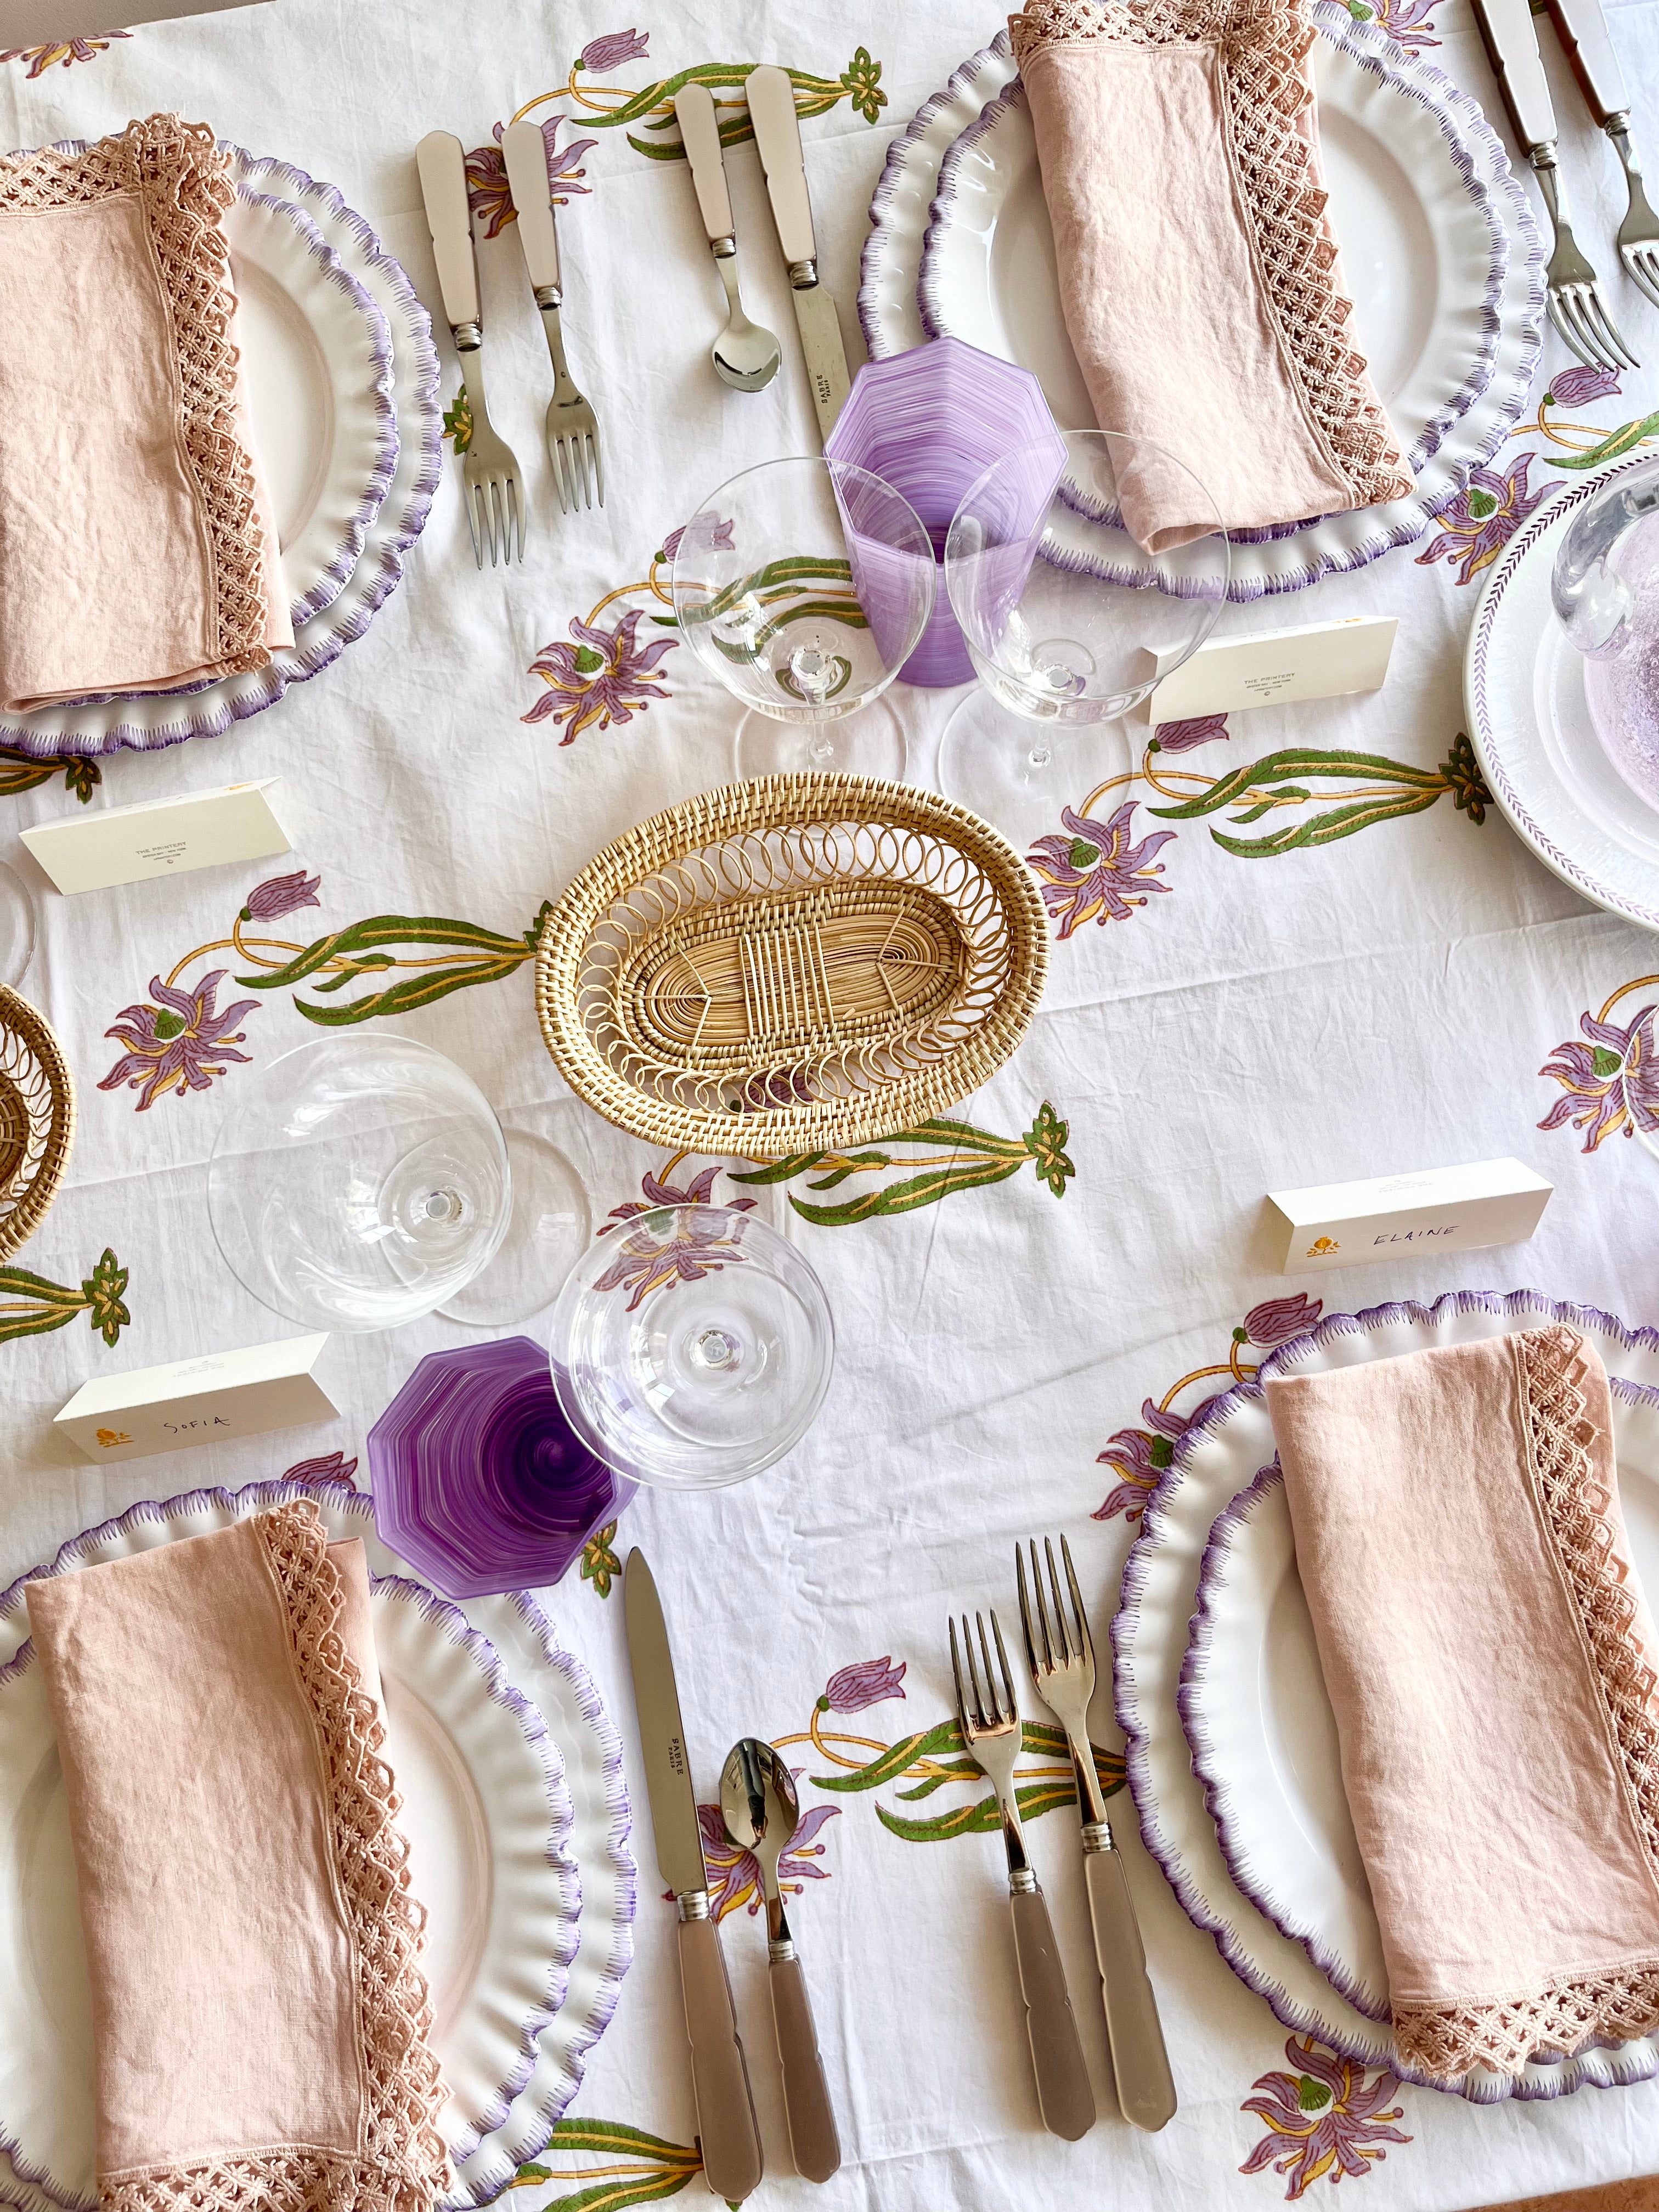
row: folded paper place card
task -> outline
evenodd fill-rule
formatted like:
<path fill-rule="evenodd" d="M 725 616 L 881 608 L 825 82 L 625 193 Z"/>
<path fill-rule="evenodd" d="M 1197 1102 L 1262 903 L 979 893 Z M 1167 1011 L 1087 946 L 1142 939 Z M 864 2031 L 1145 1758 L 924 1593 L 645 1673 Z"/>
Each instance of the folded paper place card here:
<path fill-rule="evenodd" d="M 244 862 L 288 852 L 291 844 L 270 800 L 279 780 L 271 778 L 171 799 L 66 816 L 21 830 L 21 839 L 61 893 L 80 893 L 218 865 Z"/>
<path fill-rule="evenodd" d="M 88 1382 L 62 1409 L 53 1422 L 94 1462 L 115 1462 L 301 1425 L 338 1419 L 337 1410 L 311 1372 L 329 1338 L 314 1334 L 266 1345 L 216 1353 Z"/>
<path fill-rule="evenodd" d="M 1467 1250 L 1522 1242 L 1533 1236 L 1553 1186 L 1515 1158 L 1502 1159 L 1341 1184 L 1268 1194 L 1280 1270 L 1290 1274 L 1413 1256 L 1423 1250 Z"/>
<path fill-rule="evenodd" d="M 1153 725 L 1254 708 L 1377 690 L 1385 682 L 1398 624 L 1397 617 L 1363 617 L 1223 639 L 1206 643 L 1165 677 L 1162 672 L 1168 654 L 1158 654 L 1160 678 L 1149 699 L 1149 715 Z"/>

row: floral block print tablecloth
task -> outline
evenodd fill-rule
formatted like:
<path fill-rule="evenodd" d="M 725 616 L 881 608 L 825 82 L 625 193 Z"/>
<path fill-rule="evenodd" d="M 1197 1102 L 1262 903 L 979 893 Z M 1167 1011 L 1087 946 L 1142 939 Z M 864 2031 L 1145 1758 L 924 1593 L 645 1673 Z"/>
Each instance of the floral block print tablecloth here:
<path fill-rule="evenodd" d="M 1480 579 L 1522 520 L 1603 456 L 1659 448 L 1659 380 L 1571 366 L 1551 336 L 1526 419 L 1424 540 L 1273 610 L 1279 622 L 1389 611 L 1402 619 L 1392 680 L 1381 696 L 1165 726 L 1130 776 L 1071 793 L 1032 852 L 1054 937 L 1047 1005 L 1011 1066 L 950 1115 L 858 1152 L 781 1167 L 663 1156 L 617 1135 L 561 1091 L 534 1023 L 531 955 L 543 906 L 600 844 L 647 812 L 726 780 L 735 710 L 676 636 L 666 582 L 677 529 L 731 473 L 817 444 L 781 264 L 736 88 L 763 59 L 794 73 L 823 259 L 850 345 L 866 210 L 893 134 L 1000 19 L 945 0 L 802 10 L 726 0 L 625 20 L 604 0 L 466 9 L 430 0 L 278 0 L 277 6 L 0 53 L 0 131 L 7 145 L 94 135 L 169 105 L 341 186 L 439 307 L 412 154 L 423 130 L 453 129 L 469 152 L 497 422 L 526 464 L 534 522 L 524 566 L 477 573 L 452 459 L 471 431 L 456 360 L 439 319 L 448 447 L 434 511 L 402 586 L 338 664 L 224 739 L 95 762 L 0 759 L 9 823 L 277 775 L 291 857 L 64 902 L 36 881 L 42 943 L 29 982 L 73 1061 L 82 1118 L 67 1188 L 0 1287 L 6 1453 L 0 1580 L 137 1498 L 302 1469 L 319 1481 L 362 1480 L 364 1433 L 420 1356 L 461 1334 L 440 1320 L 327 1350 L 339 1425 L 94 1472 L 51 1438 L 50 1417 L 86 1377 L 282 1333 L 222 1267 L 206 1223 L 203 1167 L 221 1114 L 318 1028 L 388 1021 L 453 1055 L 515 1124 L 551 1135 L 586 1176 L 597 1224 L 688 1197 L 759 1209 L 799 1241 L 825 1282 L 839 1328 L 835 1387 L 807 1443 L 761 1481 L 707 1498 L 641 1497 L 544 1601 L 618 1716 L 639 1785 L 617 1584 L 629 1542 L 650 1550 L 673 1629 L 709 1857 L 769 2154 L 768 2197 L 808 2201 L 790 2170 L 767 2007 L 756 1865 L 725 1844 L 712 1801 L 724 1751 L 744 1730 L 769 1736 L 798 1771 L 804 1819 L 782 1867 L 812 1982 L 847 2163 L 817 2202 L 901 2212 L 955 2207 L 1246 2208 L 1358 2194 L 1358 2212 L 1447 2212 L 1659 2168 L 1659 2085 L 1480 2109 L 1360 2069 L 1281 2027 L 1183 1916 L 1116 1802 L 1182 2102 L 1156 2139 L 1106 2120 L 1074 2148 L 1041 2132 L 1024 2045 L 989 1796 L 957 1738 L 944 1632 L 952 1606 L 1012 1605 L 1012 1548 L 1022 1534 L 1065 1528 L 1103 1632 L 1143 1502 L 1195 1409 L 1325 1310 L 1516 1283 L 1659 1322 L 1659 1170 L 1632 1131 L 1659 1125 L 1659 944 L 1578 901 L 1511 836 L 1485 790 L 1463 724 L 1460 658 Z M 524 2212 L 611 2212 L 702 2189 L 672 1931 L 643 1820 L 635 1962 L 555 2139 L 515 2185 Z M 1422 1259 L 1298 1285 L 1261 1273 L 1250 1243 L 1266 1189 L 1516 1153 L 1559 1187 L 1533 1244 L 1457 1266 Z M 497 142 L 521 111 L 542 121 L 559 198 L 570 347 L 605 425 L 605 507 L 561 520 L 539 438 L 548 380 Z M 724 100 L 750 307 L 784 336 L 784 373 L 757 397 L 726 393 L 707 364 L 717 303 L 670 105 L 690 77 Z M 1093 2070 L 1106 2079 L 1067 1766 L 1054 1729 L 1030 1719 L 1022 1783 Z M 1350 0 L 1452 74 L 1498 112 L 1466 0 Z M 1592 131 L 1545 29 L 1582 232 L 1603 256 L 1621 204 L 1613 152 Z M 1650 151 L 1659 147 L 1659 0 L 1609 10 Z M 898 690 L 921 781 L 953 695 Z M 1617 308 L 1639 351 L 1659 358 L 1659 319 L 1623 285 Z M 1095 1723 L 1103 1783 L 1121 1789 L 1121 1750 L 1103 1697 Z"/>

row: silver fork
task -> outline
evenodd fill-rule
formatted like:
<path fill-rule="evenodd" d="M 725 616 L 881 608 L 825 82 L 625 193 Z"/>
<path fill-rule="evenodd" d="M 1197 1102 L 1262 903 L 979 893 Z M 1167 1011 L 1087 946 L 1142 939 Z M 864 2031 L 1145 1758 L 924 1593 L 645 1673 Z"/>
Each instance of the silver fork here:
<path fill-rule="evenodd" d="M 1534 169 L 1554 228 L 1555 246 L 1546 272 L 1550 319 L 1568 348 L 1583 364 L 1614 370 L 1639 365 L 1613 323 L 1595 270 L 1573 240 L 1556 151 L 1558 128 L 1528 0 L 1474 0 L 1475 15 L 1512 122 Z"/>
<path fill-rule="evenodd" d="M 591 510 L 595 488 L 602 507 L 604 489 L 599 430 L 593 409 L 575 386 L 567 363 L 561 329 L 562 292 L 559 257 L 543 137 L 538 125 L 525 120 L 508 126 L 502 141 L 505 165 L 517 215 L 519 234 L 536 302 L 543 320 L 554 371 L 555 391 L 546 415 L 546 437 L 561 507 L 566 514 L 579 504 Z"/>
<path fill-rule="evenodd" d="M 484 545 L 489 545 L 491 564 L 513 562 L 515 528 L 518 559 L 523 558 L 526 517 L 520 471 L 514 453 L 489 422 L 484 386 L 482 323 L 463 149 L 453 134 L 434 131 L 421 141 L 416 155 L 445 310 L 460 356 L 472 427 L 462 468 L 466 510 L 478 567 L 483 568 Z"/>
<path fill-rule="evenodd" d="M 962 1624 L 972 1693 L 971 1704 L 964 1686 L 955 1618 L 949 1626 L 958 1718 L 964 1745 L 996 1790 L 1008 1864 L 1011 1906 L 1019 1973 L 1039 2105 L 1046 2129 L 1065 2140 L 1077 2140 L 1091 2128 L 1096 2118 L 1095 2102 L 1048 1910 L 1027 1855 L 1014 1778 L 1023 1735 L 1012 1676 L 994 1611 L 990 1620 L 1000 1671 L 1000 1695 L 981 1615 L 975 1615 L 985 1677 L 982 1689 L 966 1615 Z"/>
<path fill-rule="evenodd" d="M 1093 1646 L 1068 1545 L 1063 1534 L 1060 1544 L 1071 1604 L 1068 1622 L 1050 1539 L 1043 1546 L 1053 1607 L 1052 1628 L 1035 1539 L 1030 1542 L 1031 1583 L 1028 1588 L 1024 1553 L 1016 1551 L 1019 1601 L 1026 1651 L 1035 1686 L 1066 1734 L 1078 1786 L 1085 1873 L 1097 1957 L 1120 2105 L 1125 2118 L 1145 2131 L 1164 2128 L 1176 2109 L 1176 2093 L 1125 1868 L 1114 1844 L 1088 1735 L 1087 1717 L 1097 1680 Z"/>
<path fill-rule="evenodd" d="M 1561 44 L 1592 113 L 1618 153 L 1628 182 L 1628 210 L 1616 238 L 1619 252 L 1627 274 L 1650 301 L 1659 306 L 1659 222 L 1647 199 L 1638 161 L 1630 136 L 1629 103 L 1620 65 L 1611 43 L 1601 0 L 1547 0 Z"/>

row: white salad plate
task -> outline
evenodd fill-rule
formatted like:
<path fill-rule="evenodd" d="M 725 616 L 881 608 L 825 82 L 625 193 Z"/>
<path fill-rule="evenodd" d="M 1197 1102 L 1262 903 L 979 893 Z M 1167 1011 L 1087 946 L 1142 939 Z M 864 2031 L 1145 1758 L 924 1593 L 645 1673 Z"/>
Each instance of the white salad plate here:
<path fill-rule="evenodd" d="M 402 268 L 335 190 L 285 163 L 228 145 L 239 198 L 226 220 L 241 299 L 238 331 L 247 354 L 251 412 L 276 520 L 296 637 L 262 669 L 172 692 L 57 703 L 24 716 L 0 715 L 0 744 L 40 757 L 155 748 L 228 730 L 331 664 L 360 635 L 401 577 L 404 560 L 424 524 L 439 478 L 442 443 L 437 359 L 428 317 Z"/>
<path fill-rule="evenodd" d="M 1412 495 L 1384 506 L 1234 536 L 1230 598 L 1243 600 L 1300 587 L 1420 538 L 1518 420 L 1540 350 L 1542 249 L 1525 197 L 1479 106 L 1440 71 L 1327 0 L 1313 14 L 1322 34 L 1315 58 L 1322 149 L 1358 338 L 1418 476 Z M 1062 428 L 1091 427 L 1095 418 L 1061 319 L 1051 232 L 1024 100 L 1006 36 L 967 63 L 894 143 L 875 196 L 861 270 L 860 310 L 872 357 L 892 354 L 947 331 L 1032 370 Z M 1074 550 L 1088 557 L 1092 532 L 1080 518 Z"/>
<path fill-rule="evenodd" d="M 371 1500 L 343 1486 L 276 1482 L 142 1504 L 72 1540 L 40 1575 L 66 1572 L 213 1530 L 297 1497 L 316 1503 L 332 1537 L 361 1535 L 368 1551 L 392 1765 L 398 1782 L 414 1887 L 429 1917 L 425 1969 L 434 2009 L 434 2039 L 450 2098 L 441 2124 L 457 2172 L 456 2209 L 485 2205 L 542 2149 L 581 2079 L 585 2054 L 607 2022 L 630 1954 L 635 1889 L 619 1742 L 584 1668 L 557 1647 L 534 1601 L 518 1595 L 452 1603 L 410 1577 L 375 1535 Z M 0 2031 L 0 2195 L 26 2212 L 96 2206 L 89 1998 L 61 1769 L 22 1594 L 24 1577 L 0 1599 L 0 1974 L 11 1997 Z"/>
<path fill-rule="evenodd" d="M 1520 1292 L 1450 1294 L 1429 1307 L 1404 1302 L 1334 1316 L 1268 1355 L 1255 1379 L 1212 1400 L 1179 1439 L 1126 1562 L 1113 1635 L 1116 1706 L 1141 1832 L 1189 1916 L 1285 2025 L 1358 2062 L 1418 2080 L 1394 2055 L 1375 1920 L 1343 1795 L 1334 1723 L 1289 1546 L 1281 1486 L 1267 1475 L 1276 1457 L 1261 1379 L 1272 1374 L 1317 1371 L 1566 1320 L 1594 1343 L 1610 1374 L 1623 1495 L 1639 1566 L 1659 1574 L 1659 1333 L 1631 1329 L 1608 1315 Z M 1473 2102 L 1539 2099 L 1651 2078 L 1659 2069 L 1659 2046 L 1644 2039 L 1585 2051 L 1570 2060 L 1531 2062 L 1515 2081 L 1480 2068 L 1452 2087 Z"/>
<path fill-rule="evenodd" d="M 1592 902 L 1650 929 L 1659 929 L 1659 813 L 1621 778 L 1596 735 L 1586 701 L 1582 659 L 1553 615 L 1550 578 L 1564 532 L 1583 505 L 1622 471 L 1643 465 L 1640 455 L 1573 483 L 1522 525 L 1489 572 L 1477 605 L 1466 651 L 1464 684 L 1468 727 L 1486 783 L 1515 830 L 1553 872 Z"/>

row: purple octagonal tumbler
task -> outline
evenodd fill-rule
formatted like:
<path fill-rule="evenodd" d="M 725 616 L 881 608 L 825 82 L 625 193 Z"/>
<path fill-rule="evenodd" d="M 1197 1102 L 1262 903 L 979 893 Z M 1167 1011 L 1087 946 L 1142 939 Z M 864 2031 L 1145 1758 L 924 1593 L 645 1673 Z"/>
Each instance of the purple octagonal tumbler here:
<path fill-rule="evenodd" d="M 826 459 L 854 464 L 891 484 L 913 507 L 933 541 L 936 560 L 942 562 L 948 528 L 964 494 L 996 459 L 1058 432 L 1036 379 L 1029 371 L 945 336 L 861 367 L 823 450 Z M 975 672 L 947 597 L 941 570 L 933 614 L 900 676 L 909 684 L 941 689 L 972 681 Z"/>
<path fill-rule="evenodd" d="M 449 1597 L 460 1598 L 552 1584 L 562 1577 L 592 1535 L 618 1516 L 635 1487 L 594 1455 L 571 1429 L 556 1400 L 544 1349 L 525 1337 L 434 1352 L 422 1360 L 368 1435 L 368 1449 L 377 1526 L 386 1542 Z"/>

